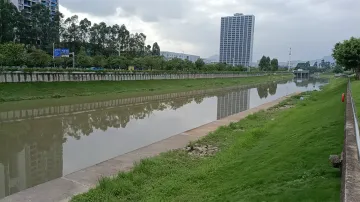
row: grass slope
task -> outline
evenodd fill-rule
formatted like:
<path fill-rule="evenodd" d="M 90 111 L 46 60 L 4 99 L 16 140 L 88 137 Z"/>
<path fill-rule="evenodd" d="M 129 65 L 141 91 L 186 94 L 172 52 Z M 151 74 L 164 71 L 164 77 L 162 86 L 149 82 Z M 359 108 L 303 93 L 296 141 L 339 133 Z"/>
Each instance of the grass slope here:
<path fill-rule="evenodd" d="M 351 83 L 352 91 L 352 95 L 356 105 L 357 111 L 357 115 L 359 115 L 360 111 L 360 80 L 352 80 Z"/>
<path fill-rule="evenodd" d="M 158 80 L 136 81 L 123 81 L 119 82 L 111 81 L 72 82 L 52 82 L 48 83 L 44 82 L 30 83 L 0 83 L 0 102 L 27 100 L 31 100 L 53 98 L 98 95 L 100 96 L 109 95 L 135 96 L 139 94 L 149 93 L 150 94 L 172 92 L 185 91 L 197 89 L 214 88 L 218 88 L 228 86 L 237 85 L 254 84 L 271 80 L 282 80 L 291 78 L 293 75 L 280 75 L 278 76 L 266 76 L 260 77 L 238 78 L 216 79 L 203 79 L 181 80 Z"/>
<path fill-rule="evenodd" d="M 328 161 L 329 154 L 337 154 L 341 152 L 343 141 L 344 113 L 345 105 L 339 100 L 346 87 L 346 80 L 340 79 L 333 79 L 323 91 L 303 94 L 306 100 L 300 101 L 298 95 L 274 108 L 254 114 L 239 122 L 231 124 L 227 127 L 223 127 L 199 141 L 199 144 L 209 144 L 218 146 L 222 150 L 214 156 L 205 158 L 190 156 L 184 151 L 171 151 L 156 157 L 144 160 L 136 166 L 131 172 L 121 173 L 113 179 L 104 178 L 98 187 L 85 194 L 74 197 L 72 202 L 112 201 L 240 201 L 339 201 L 340 195 L 340 171 L 331 167 Z M 284 105 L 296 105 L 290 109 L 279 109 Z"/>

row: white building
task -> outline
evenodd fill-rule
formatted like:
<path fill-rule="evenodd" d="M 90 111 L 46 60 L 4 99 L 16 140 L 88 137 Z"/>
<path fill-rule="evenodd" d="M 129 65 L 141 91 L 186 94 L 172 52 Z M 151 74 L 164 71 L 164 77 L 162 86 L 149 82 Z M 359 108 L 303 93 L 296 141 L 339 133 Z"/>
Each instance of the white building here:
<path fill-rule="evenodd" d="M 170 60 L 174 58 L 178 58 L 184 60 L 186 59 L 190 61 L 195 62 L 201 57 L 199 56 L 193 55 L 181 53 L 170 52 L 166 51 L 161 51 L 160 54 L 162 56 L 167 60 Z"/>
<path fill-rule="evenodd" d="M 220 57 L 219 62 L 224 63 L 231 64 L 235 66 L 238 65 L 249 66 L 252 61 L 254 33 L 255 15 L 245 15 L 238 13 L 233 16 L 223 17 L 221 19 L 220 47 Z"/>
<path fill-rule="evenodd" d="M 59 0 L 8 0 L 8 1 L 13 3 L 20 11 L 23 10 L 30 10 L 31 6 L 37 4 L 42 4 L 48 8 L 49 8 L 51 15 L 54 16 L 59 9 Z"/>

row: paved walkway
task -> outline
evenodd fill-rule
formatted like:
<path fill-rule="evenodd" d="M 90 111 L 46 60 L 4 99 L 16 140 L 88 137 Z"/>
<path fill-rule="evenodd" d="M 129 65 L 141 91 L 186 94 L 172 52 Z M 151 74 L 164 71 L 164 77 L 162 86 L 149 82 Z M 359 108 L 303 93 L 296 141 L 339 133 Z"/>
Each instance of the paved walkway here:
<path fill-rule="evenodd" d="M 125 154 L 73 173 L 65 176 L 28 189 L 2 199 L 0 202 L 22 202 L 26 201 L 39 202 L 43 202 L 58 201 L 65 202 L 70 200 L 72 196 L 86 192 L 97 185 L 98 181 L 101 177 L 108 177 L 116 175 L 119 171 L 129 171 L 133 166 L 134 162 L 138 162 L 144 158 L 152 157 L 164 152 L 185 147 L 189 142 L 197 140 L 205 136 L 210 132 L 215 131 L 218 127 L 227 125 L 232 122 L 236 122 L 244 118 L 249 115 L 261 110 L 265 110 L 276 105 L 290 96 L 286 96 L 276 100 L 259 106 L 219 120 L 210 123 L 174 136 Z"/>

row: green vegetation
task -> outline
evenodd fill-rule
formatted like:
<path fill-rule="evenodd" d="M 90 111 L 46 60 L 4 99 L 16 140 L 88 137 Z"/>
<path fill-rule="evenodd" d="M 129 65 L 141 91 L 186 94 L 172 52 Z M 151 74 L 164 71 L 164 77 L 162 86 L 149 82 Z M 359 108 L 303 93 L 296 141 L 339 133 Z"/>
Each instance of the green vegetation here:
<path fill-rule="evenodd" d="M 0 83 L 0 102 L 53 98 L 71 97 L 76 96 L 102 95 L 110 96 L 114 94 L 124 96 L 135 96 L 139 94 L 144 94 L 148 93 L 155 94 L 170 92 L 188 91 L 188 90 L 212 88 L 219 88 L 227 86 L 244 85 L 260 83 L 268 81 L 281 80 L 292 78 L 292 75 L 273 75 L 271 76 L 239 78 L 211 79 L 159 80 L 133 81 L 123 81 L 119 82 L 113 81 L 102 81 L 80 82 L 52 82 L 48 83 L 44 82 L 34 83 Z"/>
<path fill-rule="evenodd" d="M 333 50 L 333 56 L 336 60 L 337 64 L 342 66 L 347 70 L 354 70 L 356 74 L 356 78 L 360 80 L 360 38 L 356 38 L 352 37 L 348 40 L 345 40 L 336 44 Z"/>
<path fill-rule="evenodd" d="M 72 202 L 111 201 L 338 201 L 340 197 L 340 171 L 331 167 L 328 161 L 329 154 L 339 154 L 342 150 L 345 104 L 340 102 L 340 94 L 345 92 L 347 79 L 334 79 L 322 91 L 307 93 L 289 99 L 269 110 L 256 113 L 237 123 L 232 123 L 226 127 L 222 127 L 196 143 L 202 145 L 210 145 L 218 147 L 220 151 L 214 156 L 199 157 L 195 155 L 190 155 L 184 150 L 171 151 L 150 159 L 142 160 L 131 172 L 123 173 L 112 179 L 105 178 L 100 181 L 100 185 L 86 193 L 73 198 Z M 305 98 L 302 102 L 300 96 Z"/>
<path fill-rule="evenodd" d="M 151 45 L 146 44 L 147 36 L 143 33 L 131 33 L 125 25 L 108 25 L 104 22 L 97 23 L 93 23 L 87 19 L 81 19 L 76 15 L 66 18 L 59 12 L 52 16 L 49 9 L 41 4 L 32 5 L 30 9 L 25 9 L 20 12 L 11 2 L 5 1 L 0 1 L 0 66 L 14 67 L 12 66 L 40 67 L 40 68 L 52 66 L 63 68 L 73 67 L 73 58 L 63 57 L 52 59 L 53 51 L 53 47 L 58 48 L 66 48 L 75 53 L 75 67 L 82 68 L 88 68 L 93 66 L 111 69 L 128 69 L 129 66 L 133 66 L 138 70 L 167 70 L 186 71 L 191 70 L 214 71 L 243 71 L 248 70 L 241 66 L 234 67 L 226 64 L 205 64 L 201 58 L 194 63 L 188 60 L 183 60 L 176 58 L 169 61 L 160 56 L 160 45 L 156 42 Z"/>
<path fill-rule="evenodd" d="M 352 90 L 351 88 L 352 92 L 352 95 L 356 105 L 357 111 L 358 116 L 360 112 L 360 81 L 352 81 L 351 84 Z"/>

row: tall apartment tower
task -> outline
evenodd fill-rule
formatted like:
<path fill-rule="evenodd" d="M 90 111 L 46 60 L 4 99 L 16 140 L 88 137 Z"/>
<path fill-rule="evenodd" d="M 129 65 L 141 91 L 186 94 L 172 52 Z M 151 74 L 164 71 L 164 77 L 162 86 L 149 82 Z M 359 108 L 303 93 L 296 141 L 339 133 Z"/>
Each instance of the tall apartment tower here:
<path fill-rule="evenodd" d="M 52 16 L 54 16 L 58 10 L 59 8 L 59 0 L 8 0 L 11 2 L 21 11 L 21 10 L 25 10 L 30 9 L 31 6 L 35 4 L 39 4 L 40 3 L 46 6 L 50 11 Z"/>
<path fill-rule="evenodd" d="M 219 62 L 229 64 L 234 66 L 238 65 L 242 65 L 248 67 L 252 61 L 253 49 L 254 34 L 255 16 L 253 15 L 245 15 L 238 13 L 233 16 L 223 17 L 221 19 L 220 49 L 220 58 Z"/>

